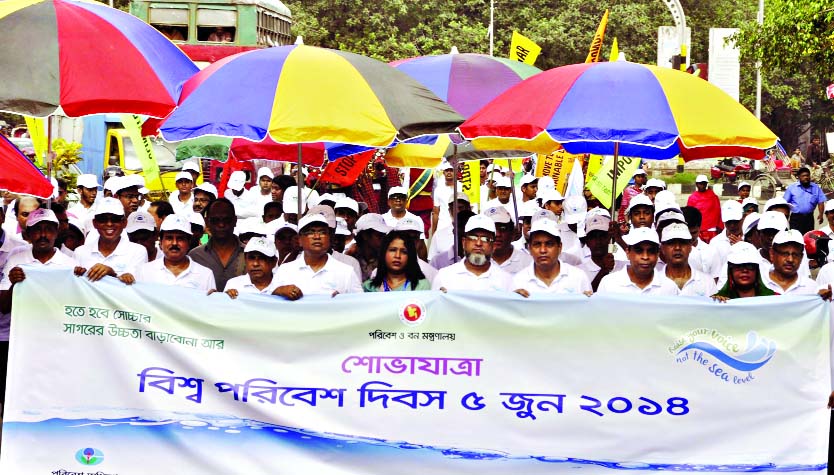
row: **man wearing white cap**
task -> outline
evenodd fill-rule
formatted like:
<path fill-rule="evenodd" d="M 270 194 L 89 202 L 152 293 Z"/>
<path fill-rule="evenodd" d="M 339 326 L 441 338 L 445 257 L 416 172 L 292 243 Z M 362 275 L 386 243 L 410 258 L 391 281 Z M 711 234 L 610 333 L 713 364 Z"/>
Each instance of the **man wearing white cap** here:
<path fill-rule="evenodd" d="M 529 253 L 518 249 L 513 246 L 513 236 L 515 229 L 510 215 L 504 207 L 500 206 L 486 209 L 483 214 L 494 221 L 496 230 L 495 236 L 494 249 L 492 256 L 493 261 L 503 270 L 509 274 L 514 275 L 529 266 L 533 261 Z M 560 252 L 561 250 L 561 239 L 560 242 Z"/>
<path fill-rule="evenodd" d="M 390 187 L 388 194 L 388 201 L 389 211 L 382 215 L 386 223 L 390 227 L 394 227 L 400 219 L 406 218 L 406 216 L 417 219 L 421 219 L 419 217 L 407 211 L 406 209 L 408 197 L 408 190 L 404 187 L 400 186 Z"/>
<path fill-rule="evenodd" d="M 162 254 L 157 246 L 158 233 L 155 226 L 155 219 L 148 213 L 140 210 L 129 215 L 127 221 L 125 232 L 131 242 L 138 244 L 145 248 L 148 262 L 162 258 Z"/>
<path fill-rule="evenodd" d="M 334 209 L 336 216 L 345 220 L 349 233 L 345 238 L 345 249 L 350 249 L 354 244 L 354 234 L 356 227 L 356 223 L 359 218 L 359 209 L 358 204 L 354 199 L 347 197 L 342 197 L 337 200 L 335 204 Z"/>
<path fill-rule="evenodd" d="M 609 274 L 602 279 L 597 292 L 601 294 L 609 293 L 620 294 L 667 295 L 679 295 L 679 290 L 675 283 L 661 273 L 655 271 L 660 248 L 658 235 L 655 230 L 647 227 L 641 227 L 633 230 L 623 238 L 627 246 L 627 256 L 630 263 L 623 270 Z"/>
<path fill-rule="evenodd" d="M 274 293 L 281 295 L 290 300 L 296 300 L 306 295 L 320 294 L 334 296 L 341 293 L 359 293 L 363 292 L 359 278 L 351 267 L 338 261 L 329 254 L 330 248 L 330 230 L 325 216 L 318 213 L 308 213 L 299 222 L 299 233 L 302 252 L 295 261 L 289 262 L 281 266 L 278 271 L 279 286 Z"/>
<path fill-rule="evenodd" d="M 227 185 L 227 189 L 224 194 L 224 198 L 228 199 L 234 205 L 235 213 L 238 218 L 247 218 L 259 216 L 261 211 L 255 207 L 250 195 L 246 192 L 245 185 L 247 181 L 246 174 L 243 170 L 238 170 L 231 173 Z"/>
<path fill-rule="evenodd" d="M 432 284 L 432 290 L 448 291 L 453 290 L 480 291 L 510 291 L 512 286 L 512 280 L 511 276 L 492 263 L 491 257 L 494 249 L 495 231 L 495 224 L 491 218 L 483 215 L 476 215 L 469 218 L 464 229 L 463 243 L 464 259 L 447 267 L 440 269 Z"/>
<path fill-rule="evenodd" d="M 492 207 L 501 206 L 505 207 L 513 218 L 513 222 L 517 222 L 516 206 L 517 206 L 521 212 L 521 203 L 519 201 L 515 207 L 512 198 L 511 200 L 512 188 L 512 184 L 509 177 L 501 176 L 496 176 L 495 181 L 496 198 L 489 201 L 482 205 L 482 209 L 487 209 Z"/>
<path fill-rule="evenodd" d="M 721 211 L 722 219 L 724 226 L 724 230 L 710 241 L 709 246 L 715 254 L 719 263 L 723 264 L 726 260 L 731 245 L 743 241 L 742 224 L 742 220 L 743 212 L 741 203 L 734 200 L 730 200 L 723 203 Z"/>
<path fill-rule="evenodd" d="M 684 206 L 681 211 L 690 232 L 692 248 L 689 257 L 689 262 L 692 267 L 716 279 L 721 277 L 722 262 L 719 258 L 714 249 L 710 248 L 708 244 L 701 239 L 703 226 L 702 223 L 702 216 L 697 208 L 690 206 Z"/>
<path fill-rule="evenodd" d="M 192 191 L 194 187 L 194 182 L 191 173 L 187 171 L 179 171 L 175 178 L 175 185 L 178 191 L 175 191 L 169 194 L 168 200 L 177 215 L 186 212 L 192 212 L 193 208 L 193 195 Z"/>
<path fill-rule="evenodd" d="M 350 254 L 359 261 L 360 267 L 362 271 L 361 282 L 367 280 L 378 267 L 378 258 L 383 238 L 392 229 L 387 224 L 381 215 L 374 213 L 367 213 L 357 220 L 355 231 L 355 245 Z"/>
<path fill-rule="evenodd" d="M 770 211 L 763 213 L 757 225 L 759 231 L 760 249 L 760 254 L 762 258 L 762 274 L 763 280 L 771 269 L 772 259 L 771 248 L 776 235 L 780 232 L 788 229 L 788 221 L 784 214 L 778 211 Z M 798 271 L 800 275 L 810 278 L 810 269 L 808 257 L 804 253 L 804 245 Z"/>
<path fill-rule="evenodd" d="M 688 199 L 687 206 L 691 206 L 699 210 L 701 214 L 701 231 L 700 236 L 707 244 L 722 228 L 720 199 L 709 186 L 708 178 L 704 175 L 698 175 L 695 180 L 696 190 Z"/>
<path fill-rule="evenodd" d="M 532 256 L 532 262 L 514 276 L 512 286 L 517 293 L 526 297 L 533 293 L 592 294 L 592 288 L 587 276 L 582 270 L 559 260 L 562 247 L 558 225 L 553 219 L 538 219 L 531 227 L 529 249 Z"/>
<path fill-rule="evenodd" d="M 123 282 L 129 284 L 134 282 L 135 273 L 140 266 L 148 261 L 148 254 L 145 248 L 140 245 L 131 242 L 123 232 L 127 224 L 122 203 L 114 198 L 103 198 L 96 207 L 93 218 L 93 225 L 97 233 L 97 238 L 93 237 L 88 239 L 86 243 L 75 250 L 75 275 L 85 275 L 91 281 L 97 281 L 106 276 L 116 277 Z"/>
<path fill-rule="evenodd" d="M 441 224 L 436 230 L 432 237 L 426 257 L 430 260 L 439 254 L 441 254 L 451 249 L 454 243 L 454 235 L 453 230 L 454 224 L 453 220 L 449 219 Z M 471 210 L 470 200 L 468 195 L 458 190 L 456 207 L 458 213 L 465 210 Z M 445 205 L 448 211 L 447 213 L 450 217 L 454 211 L 455 204 L 453 200 L 453 195 L 449 195 L 447 204 Z"/>
<path fill-rule="evenodd" d="M 193 160 L 188 160 L 184 162 L 182 166 L 181 171 L 190 173 L 192 177 L 192 182 L 196 184 L 197 180 L 200 175 L 200 166 L 198 163 L 197 159 Z"/>
<path fill-rule="evenodd" d="M 272 202 L 272 181 L 275 175 L 269 167 L 260 167 L 257 172 L 257 179 L 258 186 L 253 186 L 246 192 L 249 195 L 247 199 L 256 210 L 263 210 L 265 204 L 271 202 Z"/>
<path fill-rule="evenodd" d="M 825 202 L 824 207 L 824 214 L 827 224 L 827 226 L 820 228 L 830 239 L 834 239 L 834 199 L 830 199 Z"/>
<path fill-rule="evenodd" d="M 299 194 L 297 186 L 289 186 L 284 192 L 282 197 L 283 221 L 288 223 L 297 224 L 299 219 L 298 210 Z M 307 210 L 308 202 L 305 196 L 301 196 L 302 202 L 301 210 L 303 214 Z"/>
<path fill-rule="evenodd" d="M 558 190 L 553 189 L 549 189 L 537 195 L 541 198 L 542 208 L 551 211 L 556 217 L 557 223 L 561 223 L 563 211 L 564 211 L 564 198 Z"/>
<path fill-rule="evenodd" d="M 529 254 L 529 250 L 527 246 L 529 237 L 529 232 L 531 228 L 533 215 L 537 212 L 541 210 L 535 201 L 528 202 L 518 205 L 518 219 L 521 229 L 521 236 L 516 240 L 512 244 L 514 248 L 523 252 Z M 505 207 L 504 207 L 512 218 L 513 214 Z"/>
<path fill-rule="evenodd" d="M 204 214 L 204 212 L 210 203 L 217 199 L 218 195 L 218 190 L 214 185 L 208 182 L 204 182 L 193 189 L 193 200 L 192 211 L 195 213 Z"/>
<path fill-rule="evenodd" d="M 534 201 L 537 197 L 538 185 L 538 178 L 530 174 L 526 174 L 522 176 L 520 183 L 522 202 Z"/>
<path fill-rule="evenodd" d="M 114 197 L 122 203 L 124 210 L 122 215 L 127 215 L 138 210 L 141 196 L 139 192 L 140 185 L 139 182 L 129 176 L 124 176 L 120 177 L 113 177 L 108 181 L 113 181 L 111 188 Z M 136 176 L 141 179 L 141 176 Z"/>
<path fill-rule="evenodd" d="M 97 196 L 99 184 L 96 175 L 90 174 L 83 174 L 78 176 L 77 181 L 77 190 L 79 197 L 79 201 L 68 208 L 67 212 L 73 215 L 83 223 L 87 221 L 89 217 Z"/>
<path fill-rule="evenodd" d="M 59 251 L 55 246 L 55 241 L 57 237 L 59 222 L 53 211 L 44 209 L 36 209 L 29 213 L 27 220 L 27 226 L 24 232 L 31 245 L 19 247 L 10 254 L 0 274 L 0 338 L 0 405 L 4 402 L 7 363 L 9 347 L 9 337 L 13 291 L 16 284 L 26 279 L 25 269 L 30 266 L 34 267 L 47 266 L 51 268 L 64 268 L 68 270 L 72 269 L 74 262 L 72 258 Z"/>
<path fill-rule="evenodd" d="M 224 292 L 235 300 L 240 293 L 273 295 L 278 287 L 278 279 L 273 272 L 277 262 L 275 245 L 268 239 L 257 237 L 249 240 L 244 250 L 246 265 L 246 274 L 230 279 L 226 284 Z"/>
<path fill-rule="evenodd" d="M 625 219 L 625 214 L 633 197 L 643 194 L 643 187 L 646 183 L 647 179 L 647 172 L 641 167 L 636 170 L 633 175 L 633 184 L 629 185 L 623 190 L 621 202 L 618 214 L 618 221 L 623 222 Z"/>
<path fill-rule="evenodd" d="M 149 262 L 139 267 L 136 276 L 136 282 L 157 283 L 201 290 L 208 293 L 216 289 L 215 279 L 212 270 L 194 261 L 188 254 L 189 244 L 191 240 L 191 224 L 187 218 L 181 215 L 171 214 L 162 221 L 160 228 L 160 245 L 164 258 Z"/>
<path fill-rule="evenodd" d="M 795 229 L 779 231 L 773 239 L 770 249 L 770 260 L 773 268 L 767 273 L 763 275 L 763 282 L 770 289 L 779 294 L 786 294 L 805 295 L 818 293 L 817 285 L 811 278 L 800 273 L 800 265 L 805 255 L 804 251 L 805 245 L 802 233 Z"/>
<path fill-rule="evenodd" d="M 750 197 L 750 195 L 752 188 L 751 184 L 745 181 L 743 181 L 738 184 L 737 188 L 738 192 L 738 198 L 737 202 L 742 203 L 743 205 L 744 200 Z"/>
<path fill-rule="evenodd" d="M 432 236 L 436 230 L 447 225 L 450 220 L 450 215 L 446 211 L 446 205 L 450 197 L 453 193 L 454 185 L 454 169 L 450 163 L 444 160 L 438 167 L 443 176 L 443 181 L 435 180 L 433 195 L 433 206 L 431 222 L 432 224 Z"/>
<path fill-rule="evenodd" d="M 598 288 L 602 278 L 611 273 L 624 269 L 628 260 L 623 248 L 618 246 L 614 253 L 608 251 L 612 235 L 610 226 L 611 220 L 607 213 L 592 210 L 585 218 L 584 229 L 585 235 L 581 239 L 584 244 L 578 268 L 585 272 L 594 291 Z"/>
<path fill-rule="evenodd" d="M 657 266 L 664 269 L 664 275 L 674 282 L 680 290 L 680 295 L 687 296 L 712 296 L 717 290 L 714 278 L 691 266 L 689 262 L 689 256 L 692 249 L 692 239 L 690 231 L 686 224 L 679 223 L 673 223 L 663 228 L 661 242 L 661 253 L 664 265 Z"/>
<path fill-rule="evenodd" d="M 767 200 L 764 207 L 764 211 L 777 211 L 783 214 L 786 218 L 790 218 L 792 210 L 791 206 L 784 198 L 780 197 L 775 197 Z"/>
<path fill-rule="evenodd" d="M 325 205 L 317 205 L 311 207 L 307 214 L 318 214 L 324 217 L 330 232 L 329 239 L 330 248 L 329 252 L 332 258 L 351 267 L 354 271 L 357 277 L 361 281 L 362 270 L 358 260 L 335 249 L 334 244 L 336 239 L 337 223 L 336 217 L 332 207 Z"/>
<path fill-rule="evenodd" d="M 646 184 L 645 184 L 643 193 L 654 203 L 655 196 L 661 191 L 666 189 L 666 185 L 664 181 L 656 178 L 652 178 L 647 180 Z"/>

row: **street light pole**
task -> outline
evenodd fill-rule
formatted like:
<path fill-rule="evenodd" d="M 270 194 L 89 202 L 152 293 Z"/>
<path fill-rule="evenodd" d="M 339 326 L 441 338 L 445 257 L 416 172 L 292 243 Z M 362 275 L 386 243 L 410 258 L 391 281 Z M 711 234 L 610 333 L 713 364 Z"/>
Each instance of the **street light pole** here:
<path fill-rule="evenodd" d="M 493 57 L 494 33 L 494 0 L 490 0 L 490 13 L 489 36 L 489 55 Z"/>
<path fill-rule="evenodd" d="M 755 115 L 760 121 L 761 117 L 761 94 L 762 90 L 761 67 L 761 61 L 757 61 L 755 66 L 756 68 L 756 98 Z M 759 0 L 759 3 L 757 15 L 757 21 L 759 25 L 763 25 L 764 13 L 764 0 Z"/>

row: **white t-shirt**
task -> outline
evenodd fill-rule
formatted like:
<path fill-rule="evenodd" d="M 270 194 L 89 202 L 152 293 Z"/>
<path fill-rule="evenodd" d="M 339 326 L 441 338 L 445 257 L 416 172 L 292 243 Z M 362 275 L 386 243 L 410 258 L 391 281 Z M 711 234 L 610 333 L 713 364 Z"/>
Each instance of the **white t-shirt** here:
<path fill-rule="evenodd" d="M 311 295 L 320 294 L 331 295 L 335 292 L 342 293 L 362 293 L 363 291 L 360 280 L 353 268 L 329 256 L 324 266 L 316 272 L 305 262 L 303 251 L 296 260 L 284 264 L 279 267 L 277 273 L 279 286 L 294 284 L 300 288 L 304 295 Z"/>
<path fill-rule="evenodd" d="M 655 295 L 669 295 L 674 296 L 679 295 L 680 291 L 675 283 L 659 272 L 655 271 L 652 281 L 646 287 L 642 289 L 632 282 L 627 272 L 628 266 L 621 270 L 610 274 L 602 278 L 598 288 L 597 293 L 602 294 L 632 294 Z"/>
<path fill-rule="evenodd" d="M 722 266 L 716 251 L 698 237 L 697 246 L 692 246 L 688 261 L 691 267 L 694 269 L 716 278 L 720 276 Z"/>
<path fill-rule="evenodd" d="M 395 227 L 400 220 L 408 217 L 415 220 L 420 223 L 423 223 L 422 219 L 416 215 L 407 211 L 405 213 L 401 218 L 394 217 L 390 210 L 383 214 L 382 216 L 386 224 L 391 228 Z M 420 239 L 425 239 L 425 233 L 421 231 Z"/>
<path fill-rule="evenodd" d="M 182 215 L 187 215 L 193 211 L 193 192 L 189 194 L 187 201 L 183 202 L 179 200 L 179 191 L 175 191 L 169 194 L 168 200 L 171 205 L 173 209 L 175 214 Z"/>
<path fill-rule="evenodd" d="M 523 289 L 532 294 L 537 293 L 576 294 L 593 291 L 587 276 L 583 271 L 576 267 L 560 261 L 560 271 L 556 278 L 548 285 L 535 275 L 534 264 L 532 263 L 515 275 L 513 279 L 513 285 L 514 290 Z"/>
<path fill-rule="evenodd" d="M 706 274 L 695 269 L 690 266 L 691 272 L 690 278 L 680 290 L 680 295 L 685 296 L 704 296 L 709 297 L 715 294 L 718 290 L 714 279 Z M 666 265 L 662 271 L 656 270 L 656 272 L 665 272 Z"/>
<path fill-rule="evenodd" d="M 509 258 L 499 265 L 493 258 L 493 264 L 497 265 L 506 272 L 511 275 L 515 275 L 533 263 L 533 260 L 529 253 L 520 250 L 513 247 L 513 252 Z"/>
<path fill-rule="evenodd" d="M 106 257 L 99 251 L 99 244 L 98 239 L 92 240 L 77 248 L 74 253 L 76 264 L 88 270 L 96 264 L 100 263 L 112 268 L 118 276 L 127 273 L 134 274 L 141 265 L 147 263 L 148 259 L 147 250 L 142 246 L 138 244 L 130 242 L 127 237 L 126 233 L 123 233 L 116 247 L 111 254 Z"/>
<path fill-rule="evenodd" d="M 259 186 L 253 186 L 244 193 L 248 195 L 247 200 L 250 204 L 252 214 L 257 212 L 256 216 L 261 217 L 263 214 L 264 206 L 272 200 L 271 192 L 269 192 L 265 195 L 261 194 Z"/>
<path fill-rule="evenodd" d="M 818 284 L 812 279 L 803 275 L 799 271 L 796 281 L 786 290 L 782 288 L 779 284 L 772 279 L 769 272 L 762 274 L 762 280 L 766 287 L 780 294 L 785 295 L 789 294 L 796 295 L 810 295 L 818 293 Z"/>
<path fill-rule="evenodd" d="M 139 266 L 137 272 L 134 276 L 137 282 L 156 283 L 170 285 L 207 291 L 215 289 L 216 285 L 213 272 L 210 269 L 195 262 L 189 257 L 190 266 L 178 275 L 174 275 L 164 264 L 164 259 L 158 259 Z"/>
<path fill-rule="evenodd" d="M 439 290 L 444 287 L 447 291 L 461 290 L 466 291 L 512 291 L 512 277 L 497 266 L 493 264 L 490 265 L 487 271 L 479 275 L 470 272 L 465 266 L 464 260 L 440 269 L 432 284 L 432 290 Z"/>
<path fill-rule="evenodd" d="M 251 279 L 248 274 L 245 274 L 240 276 L 235 277 L 228 280 L 225 287 L 224 292 L 232 289 L 236 290 L 240 293 L 256 294 L 271 295 L 276 288 L 279 287 L 279 279 L 272 273 L 272 279 L 269 285 L 262 290 L 259 290 L 251 281 Z"/>

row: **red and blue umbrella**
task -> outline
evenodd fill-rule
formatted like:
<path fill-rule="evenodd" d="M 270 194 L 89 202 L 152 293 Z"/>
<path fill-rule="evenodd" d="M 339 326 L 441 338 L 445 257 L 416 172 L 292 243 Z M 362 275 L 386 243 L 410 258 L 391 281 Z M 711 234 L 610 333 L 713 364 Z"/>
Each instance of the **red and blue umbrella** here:
<path fill-rule="evenodd" d="M 508 59 L 492 57 L 487 55 L 468 53 L 452 53 L 442 55 L 424 56 L 394 61 L 389 64 L 404 72 L 425 86 L 455 109 L 459 113 L 467 118 L 509 88 L 542 71 L 534 66 Z"/>
<path fill-rule="evenodd" d="M 67 0 L 7 0 L 0 2 L 0 31 L 4 32 L 3 46 L 0 50 L 0 84 L 0 110 L 32 116 L 47 116 L 61 109 L 68 116 L 80 116 L 99 113 L 130 113 L 164 118 L 177 104 L 182 84 L 199 70 L 193 62 L 156 29 L 129 14 L 96 2 Z"/>
<path fill-rule="evenodd" d="M 458 130 L 480 149 L 517 149 L 549 154 L 562 145 L 570 154 L 586 153 L 608 155 L 618 155 L 654 159 L 666 159 L 681 155 L 685 160 L 725 156 L 764 157 L 765 150 L 776 145 L 777 137 L 749 111 L 719 88 L 698 77 L 676 70 L 621 61 L 579 64 L 559 67 L 534 76 L 508 90 L 468 119 Z"/>

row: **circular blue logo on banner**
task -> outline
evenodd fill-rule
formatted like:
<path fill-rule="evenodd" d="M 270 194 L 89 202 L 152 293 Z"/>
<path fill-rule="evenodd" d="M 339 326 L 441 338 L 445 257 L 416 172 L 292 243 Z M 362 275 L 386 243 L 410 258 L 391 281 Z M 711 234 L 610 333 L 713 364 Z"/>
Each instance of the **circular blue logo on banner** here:
<path fill-rule="evenodd" d="M 82 448 L 76 452 L 75 457 L 78 462 L 84 465 L 97 465 L 103 462 L 104 458 L 103 454 L 100 450 L 93 448 Z"/>

